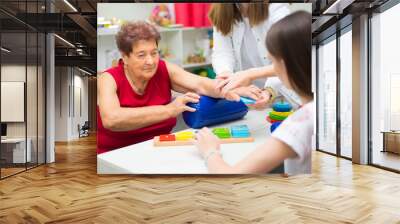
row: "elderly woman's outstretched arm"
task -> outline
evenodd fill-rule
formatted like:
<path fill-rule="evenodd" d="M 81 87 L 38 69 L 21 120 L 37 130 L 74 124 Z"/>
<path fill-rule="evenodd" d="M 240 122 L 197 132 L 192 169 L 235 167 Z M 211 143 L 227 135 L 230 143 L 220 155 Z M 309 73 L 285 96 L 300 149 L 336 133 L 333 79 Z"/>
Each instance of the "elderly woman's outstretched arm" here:
<path fill-rule="evenodd" d="M 162 105 L 139 107 L 133 108 L 121 107 L 117 94 L 117 86 L 112 76 L 108 73 L 104 73 L 99 76 L 97 81 L 98 91 L 98 105 L 100 114 L 104 127 L 112 131 L 125 131 L 134 130 L 155 124 L 167 119 L 175 117 L 184 111 L 194 111 L 194 109 L 186 106 L 186 103 L 191 102 L 197 102 L 198 98 L 198 95 L 193 93 L 186 93 L 185 95 L 177 97 L 174 101 L 166 105 Z"/>
<path fill-rule="evenodd" d="M 190 92 L 194 92 L 200 95 L 205 95 L 210 96 L 216 98 L 226 98 L 232 100 L 239 100 L 239 95 L 233 90 L 228 91 L 223 97 L 220 90 L 217 86 L 218 82 L 215 80 L 204 77 L 199 76 L 186 71 L 180 67 L 174 64 L 166 62 L 166 64 L 169 74 L 172 86 L 172 89 L 176 91 L 181 93 Z"/>

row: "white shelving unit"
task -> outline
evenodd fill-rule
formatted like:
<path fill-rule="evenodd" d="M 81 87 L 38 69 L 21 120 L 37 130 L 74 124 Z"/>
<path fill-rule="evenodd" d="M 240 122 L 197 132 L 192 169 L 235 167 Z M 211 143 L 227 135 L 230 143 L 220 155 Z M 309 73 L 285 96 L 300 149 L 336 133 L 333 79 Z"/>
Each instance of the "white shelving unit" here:
<path fill-rule="evenodd" d="M 161 40 L 159 44 L 159 49 L 164 49 L 168 48 L 169 52 L 174 57 L 166 59 L 170 62 L 181 66 L 185 69 L 190 70 L 195 68 L 211 66 L 210 57 L 211 49 L 207 49 L 207 41 L 205 41 L 208 37 L 208 31 L 212 29 L 211 27 L 197 28 L 192 27 L 172 28 L 161 28 L 160 26 L 159 31 L 161 35 Z M 98 38 L 97 42 L 98 56 L 98 71 L 102 71 L 110 67 L 113 59 L 120 57 L 115 41 L 115 37 L 120 27 L 113 27 L 111 28 L 99 28 L 97 32 Z M 185 61 L 188 55 L 195 53 L 196 46 L 200 47 L 205 50 L 206 56 L 206 62 L 202 63 L 198 63 L 186 64 Z"/>
<path fill-rule="evenodd" d="M 191 27 L 174 28 L 170 28 L 158 27 L 158 31 L 161 33 L 170 32 L 188 31 L 205 30 L 209 30 L 213 28 L 211 27 L 199 27 L 201 28 Z M 116 35 L 119 29 L 119 27 L 118 27 L 114 26 L 116 27 L 104 28 L 98 28 L 97 31 L 97 35 L 99 36 Z"/>

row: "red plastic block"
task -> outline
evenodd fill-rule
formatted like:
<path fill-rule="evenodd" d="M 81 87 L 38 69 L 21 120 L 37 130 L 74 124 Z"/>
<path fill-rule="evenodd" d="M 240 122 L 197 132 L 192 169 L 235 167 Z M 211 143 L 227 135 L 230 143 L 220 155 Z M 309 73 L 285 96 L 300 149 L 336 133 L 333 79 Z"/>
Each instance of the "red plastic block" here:
<path fill-rule="evenodd" d="M 164 135 L 160 135 L 159 137 L 159 141 L 174 141 L 176 140 L 175 135 L 171 134 L 168 134 Z"/>
<path fill-rule="evenodd" d="M 281 122 L 281 121 L 276 120 L 272 119 L 268 116 L 267 115 L 266 119 L 268 122 L 272 124 L 272 123 Z"/>

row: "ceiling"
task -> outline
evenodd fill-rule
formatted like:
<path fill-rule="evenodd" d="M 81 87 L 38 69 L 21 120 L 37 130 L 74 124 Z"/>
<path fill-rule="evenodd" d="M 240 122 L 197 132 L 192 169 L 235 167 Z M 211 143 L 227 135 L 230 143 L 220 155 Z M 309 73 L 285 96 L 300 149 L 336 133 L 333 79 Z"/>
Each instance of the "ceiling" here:
<path fill-rule="evenodd" d="M 19 34 L 32 31 L 47 32 L 55 32 L 60 38 L 55 38 L 56 65 L 72 65 L 85 67 L 96 72 L 96 49 L 97 3 L 114 2 L 133 2 L 135 1 L 97 0 L 0 0 L 0 25 L 2 32 L 2 46 L 6 46 L 15 50 L 15 56 L 25 55 L 35 52 L 36 46 L 36 42 L 32 40 L 33 36 L 28 34 L 26 41 L 24 36 Z M 322 38 L 335 25 L 337 21 L 349 15 L 352 16 L 382 4 L 388 0 L 308 0 L 302 1 L 294 0 L 290 2 L 303 2 L 312 3 L 313 25 L 312 23 L 313 39 Z M 26 42 L 28 42 L 27 52 L 24 51 Z M 149 2 L 147 1 L 136 1 L 139 2 Z M 62 40 L 66 40 L 69 44 Z"/>

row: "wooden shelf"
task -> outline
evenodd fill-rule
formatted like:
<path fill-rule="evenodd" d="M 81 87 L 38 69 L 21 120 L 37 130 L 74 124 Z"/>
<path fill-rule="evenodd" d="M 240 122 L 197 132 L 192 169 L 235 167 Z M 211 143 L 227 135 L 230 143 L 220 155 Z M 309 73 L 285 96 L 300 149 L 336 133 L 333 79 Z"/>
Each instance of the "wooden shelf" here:
<path fill-rule="evenodd" d="M 201 67 L 211 66 L 211 62 L 205 62 L 203 63 L 198 63 L 184 64 L 181 66 L 185 69 L 191 69 Z"/>

